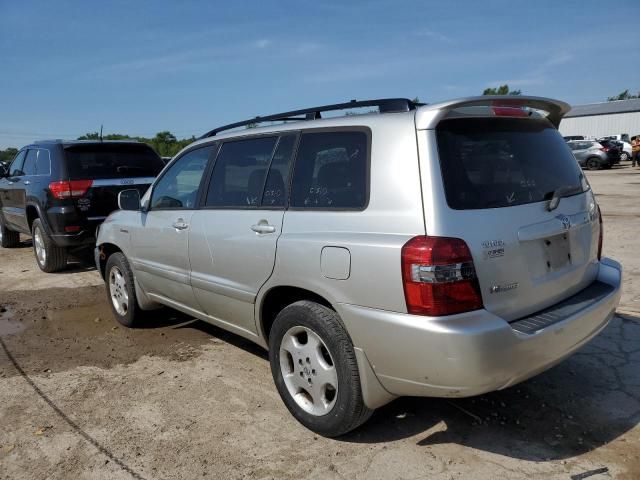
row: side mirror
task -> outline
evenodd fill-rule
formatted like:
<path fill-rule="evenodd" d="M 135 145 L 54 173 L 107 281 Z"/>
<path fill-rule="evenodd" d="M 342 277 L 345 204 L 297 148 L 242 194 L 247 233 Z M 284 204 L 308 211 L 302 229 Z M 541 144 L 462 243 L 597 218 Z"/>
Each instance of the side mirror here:
<path fill-rule="evenodd" d="M 127 210 L 138 211 L 141 209 L 140 198 L 140 194 L 138 190 L 134 189 L 124 190 L 118 193 L 118 205 L 121 210 Z"/>

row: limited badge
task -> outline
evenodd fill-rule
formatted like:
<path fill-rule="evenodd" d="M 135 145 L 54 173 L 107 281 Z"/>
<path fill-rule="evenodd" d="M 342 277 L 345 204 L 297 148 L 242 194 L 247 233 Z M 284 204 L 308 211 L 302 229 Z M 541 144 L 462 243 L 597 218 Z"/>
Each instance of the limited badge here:
<path fill-rule="evenodd" d="M 519 287 L 519 283 L 515 282 L 513 283 L 506 284 L 500 285 L 493 285 L 490 289 L 490 293 L 494 294 L 495 293 L 500 293 L 510 291 L 518 288 Z"/>

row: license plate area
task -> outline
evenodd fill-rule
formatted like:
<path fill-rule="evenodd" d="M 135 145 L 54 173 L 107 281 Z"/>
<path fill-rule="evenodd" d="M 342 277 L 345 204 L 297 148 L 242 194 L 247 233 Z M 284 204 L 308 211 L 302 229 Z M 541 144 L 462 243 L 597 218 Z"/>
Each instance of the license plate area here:
<path fill-rule="evenodd" d="M 548 237 L 543 240 L 543 249 L 545 256 L 546 268 L 548 272 L 551 272 L 565 267 L 571 263 L 571 247 L 569 237 L 567 233 L 563 233 L 555 236 Z"/>

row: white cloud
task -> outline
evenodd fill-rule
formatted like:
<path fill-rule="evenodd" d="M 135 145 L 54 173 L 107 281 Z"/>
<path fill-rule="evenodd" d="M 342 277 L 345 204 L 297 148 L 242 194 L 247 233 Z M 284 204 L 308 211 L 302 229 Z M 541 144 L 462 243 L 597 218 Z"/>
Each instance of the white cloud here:
<path fill-rule="evenodd" d="M 268 39 L 260 39 L 256 41 L 253 44 L 255 48 L 262 49 L 269 47 L 272 43 L 272 41 Z"/>
<path fill-rule="evenodd" d="M 420 37 L 425 37 L 433 39 L 442 42 L 449 43 L 453 42 L 451 38 L 439 32 L 429 29 L 422 29 L 415 32 L 414 35 Z"/>

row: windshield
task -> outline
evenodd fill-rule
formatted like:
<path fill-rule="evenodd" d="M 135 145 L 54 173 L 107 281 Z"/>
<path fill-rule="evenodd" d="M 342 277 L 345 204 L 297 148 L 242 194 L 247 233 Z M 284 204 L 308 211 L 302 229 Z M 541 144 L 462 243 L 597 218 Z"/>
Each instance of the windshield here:
<path fill-rule="evenodd" d="M 506 207 L 550 200 L 557 189 L 564 187 L 580 186 L 576 193 L 589 189 L 584 176 L 570 149 L 556 129 L 545 119 L 496 118 L 475 118 L 471 119 L 453 119 L 441 121 L 436 130 L 438 148 L 447 201 L 451 208 L 462 210 Z"/>
<path fill-rule="evenodd" d="M 86 179 L 90 180 L 99 179 L 138 177 L 155 177 L 165 165 L 160 158 L 149 146 L 143 144 L 106 144 L 75 145 L 65 148 L 65 154 L 68 174 L 70 179 Z"/>

